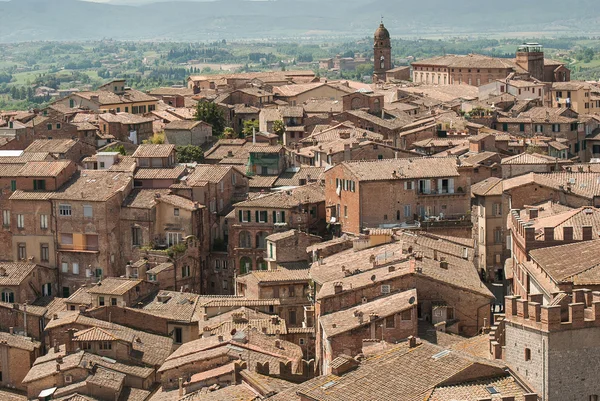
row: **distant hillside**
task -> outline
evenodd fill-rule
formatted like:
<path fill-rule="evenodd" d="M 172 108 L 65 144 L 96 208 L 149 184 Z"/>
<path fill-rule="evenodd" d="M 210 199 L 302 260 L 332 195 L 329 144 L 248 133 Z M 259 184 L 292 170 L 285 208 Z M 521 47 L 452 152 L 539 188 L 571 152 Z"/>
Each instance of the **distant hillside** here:
<path fill-rule="evenodd" d="M 264 1 L 222 0 L 204 2 L 174 1 L 136 6 L 86 2 L 75 0 L 13 0 L 0 3 L 0 41 L 7 42 L 42 40 L 80 40 L 110 38 L 125 40 L 176 40 L 187 41 L 242 38 L 274 38 L 308 36 L 351 36 L 360 37 L 372 34 L 383 14 L 386 24 L 394 36 L 441 34 L 532 32 L 542 35 L 556 32 L 576 34 L 597 33 L 600 20 L 597 11 L 597 0 L 507 0 L 490 4 L 476 0 L 464 0 L 460 2 L 449 2 L 445 0 L 431 0 L 426 3 L 403 0 L 286 0 Z"/>

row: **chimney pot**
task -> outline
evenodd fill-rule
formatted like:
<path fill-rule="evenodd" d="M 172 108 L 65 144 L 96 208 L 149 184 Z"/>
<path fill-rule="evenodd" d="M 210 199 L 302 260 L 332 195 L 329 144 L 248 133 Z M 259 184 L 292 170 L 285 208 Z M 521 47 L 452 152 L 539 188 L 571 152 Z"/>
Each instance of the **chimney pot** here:
<path fill-rule="evenodd" d="M 409 336 L 408 338 L 409 344 L 409 348 L 415 348 L 416 346 L 416 338 L 413 336 Z"/>
<path fill-rule="evenodd" d="M 9 334 L 12 334 L 10 335 L 14 334 L 14 327 L 9 327 Z"/>

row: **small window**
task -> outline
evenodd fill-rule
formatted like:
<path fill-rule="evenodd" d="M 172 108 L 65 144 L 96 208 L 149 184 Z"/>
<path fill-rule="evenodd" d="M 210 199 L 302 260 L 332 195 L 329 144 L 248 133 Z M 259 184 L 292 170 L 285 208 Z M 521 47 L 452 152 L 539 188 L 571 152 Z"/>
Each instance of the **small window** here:
<path fill-rule="evenodd" d="M 92 218 L 93 216 L 93 209 L 91 205 L 84 205 L 83 208 L 83 214 L 85 218 Z"/>
<path fill-rule="evenodd" d="M 16 180 L 11 180 L 11 191 L 15 192 L 17 188 L 17 184 Z"/>
<path fill-rule="evenodd" d="M 23 229 L 24 227 L 24 215 L 22 214 L 17 214 L 17 228 Z"/>
<path fill-rule="evenodd" d="M 105 168 L 105 162 L 99 162 L 99 166 L 101 169 Z"/>
<path fill-rule="evenodd" d="M 61 265 L 61 272 L 64 273 L 68 273 L 68 263 L 66 262 L 62 262 Z"/>
<path fill-rule="evenodd" d="M 26 246 L 26 244 L 24 243 L 19 243 L 18 246 L 18 256 L 19 260 L 23 260 L 27 259 Z"/>
<path fill-rule="evenodd" d="M 111 298 L 111 305 L 113 306 L 117 306 L 117 298 Z"/>
<path fill-rule="evenodd" d="M 61 129 L 61 124 L 59 123 L 56 124 L 56 129 Z"/>
<path fill-rule="evenodd" d="M 530 361 L 531 359 L 531 350 L 529 348 L 525 348 L 525 361 Z"/>
<path fill-rule="evenodd" d="M 72 273 L 75 275 L 79 275 L 79 263 L 73 262 L 72 265 Z"/>
<path fill-rule="evenodd" d="M 45 190 L 46 188 L 45 184 L 45 180 L 33 180 L 33 189 L 36 190 Z"/>
<path fill-rule="evenodd" d="M 412 320 L 412 310 L 408 309 L 410 310 L 403 311 L 400 315 L 401 315 L 401 320 L 405 321 Z"/>
<path fill-rule="evenodd" d="M 47 124 L 47 130 L 51 131 L 52 129 L 52 124 Z"/>
<path fill-rule="evenodd" d="M 183 342 L 182 335 L 182 328 L 176 327 L 174 331 L 174 342 L 178 344 L 180 344 Z"/>
<path fill-rule="evenodd" d="M 48 215 L 40 215 L 40 228 L 43 229 L 47 229 L 48 227 Z"/>
<path fill-rule="evenodd" d="M 104 306 L 105 304 L 105 298 L 103 296 L 99 296 L 98 300 L 99 306 Z"/>
<path fill-rule="evenodd" d="M 111 350 L 112 348 L 112 343 L 107 341 L 103 341 L 105 342 L 100 342 L 99 347 L 100 350 Z"/>
<path fill-rule="evenodd" d="M 71 205 L 59 205 L 59 215 L 62 216 L 71 216 L 72 214 L 72 212 Z"/>
<path fill-rule="evenodd" d="M 140 246 L 142 242 L 142 237 L 141 228 L 139 227 L 132 227 L 132 245 L 135 246 Z"/>
<path fill-rule="evenodd" d="M 395 328 L 395 315 L 390 316 L 386 317 L 385 322 L 385 328 Z"/>
<path fill-rule="evenodd" d="M 301 346 L 305 345 L 305 340 L 304 338 L 300 338 L 299 341 L 299 345 L 301 345 Z"/>
<path fill-rule="evenodd" d="M 179 216 L 180 214 L 180 209 L 178 208 L 174 208 L 174 216 Z"/>
<path fill-rule="evenodd" d="M 40 260 L 44 262 L 48 262 L 49 260 L 49 245 L 46 243 L 40 245 Z"/>
<path fill-rule="evenodd" d="M 3 210 L 3 226 L 5 227 L 9 227 L 10 225 L 10 217 L 11 215 L 10 210 Z"/>

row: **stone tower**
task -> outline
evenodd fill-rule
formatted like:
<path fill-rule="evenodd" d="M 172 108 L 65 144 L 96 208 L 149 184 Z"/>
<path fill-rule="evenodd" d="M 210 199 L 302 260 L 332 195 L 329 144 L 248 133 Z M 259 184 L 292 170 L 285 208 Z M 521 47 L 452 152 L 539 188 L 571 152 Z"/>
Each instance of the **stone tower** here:
<path fill-rule="evenodd" d="M 389 31 L 385 28 L 383 23 L 381 23 L 375 32 L 374 37 L 374 67 L 373 82 L 386 82 L 386 72 L 392 68 L 391 47 L 391 43 Z"/>
<path fill-rule="evenodd" d="M 516 55 L 516 63 L 522 68 L 529 72 L 532 77 L 544 82 L 544 56 L 543 47 L 537 43 L 526 43 L 518 48 Z"/>

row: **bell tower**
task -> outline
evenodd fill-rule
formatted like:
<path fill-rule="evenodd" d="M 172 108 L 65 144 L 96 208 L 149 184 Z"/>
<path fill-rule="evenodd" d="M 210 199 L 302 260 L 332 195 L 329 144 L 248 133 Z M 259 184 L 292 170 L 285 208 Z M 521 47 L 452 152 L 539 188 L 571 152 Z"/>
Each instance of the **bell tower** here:
<path fill-rule="evenodd" d="M 391 41 L 389 32 L 385 27 L 382 21 L 374 35 L 374 66 L 373 83 L 386 81 L 386 72 L 392 68 Z"/>

